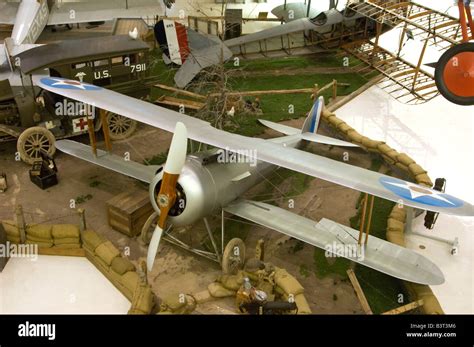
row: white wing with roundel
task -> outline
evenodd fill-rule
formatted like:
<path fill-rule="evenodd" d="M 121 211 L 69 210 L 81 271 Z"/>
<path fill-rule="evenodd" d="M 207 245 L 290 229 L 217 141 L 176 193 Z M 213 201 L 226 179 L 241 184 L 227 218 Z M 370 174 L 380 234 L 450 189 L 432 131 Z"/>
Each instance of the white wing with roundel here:
<path fill-rule="evenodd" d="M 182 122 L 188 130 L 188 137 L 199 142 L 241 153 L 248 153 L 252 157 L 256 154 L 256 159 L 289 169 L 389 200 L 401 203 L 405 205 L 429 211 L 464 216 L 474 216 L 474 206 L 469 203 L 447 194 L 385 175 L 292 148 L 285 147 L 281 143 L 256 138 L 252 138 L 230 133 L 214 128 L 207 122 L 143 101 L 99 87 L 84 83 L 57 78 L 42 78 L 37 84 L 42 88 L 50 91 L 138 121 L 173 133 L 176 122 Z"/>

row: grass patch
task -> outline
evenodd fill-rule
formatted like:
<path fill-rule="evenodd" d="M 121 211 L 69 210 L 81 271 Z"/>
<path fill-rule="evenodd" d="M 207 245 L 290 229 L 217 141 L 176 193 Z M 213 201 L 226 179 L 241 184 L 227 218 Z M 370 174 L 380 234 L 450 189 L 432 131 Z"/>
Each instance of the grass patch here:
<path fill-rule="evenodd" d="M 306 265 L 305 264 L 301 264 L 299 270 L 301 276 L 305 278 L 308 278 L 310 275 L 310 271 Z"/>
<path fill-rule="evenodd" d="M 313 257 L 315 266 L 315 275 L 319 278 L 323 278 L 329 275 L 334 274 L 339 276 L 343 278 L 347 278 L 347 271 L 350 267 L 351 262 L 347 259 L 339 257 L 336 257 L 334 262 L 332 264 L 328 262 L 328 257 L 326 257 L 325 250 L 319 248 L 315 248 Z"/>
<path fill-rule="evenodd" d="M 90 194 L 86 194 L 88 195 L 82 195 L 75 198 L 75 203 L 77 204 L 81 204 L 86 202 L 92 199 L 94 197 Z"/>
<path fill-rule="evenodd" d="M 150 158 L 146 158 L 144 161 L 144 164 L 147 165 L 163 165 L 166 161 L 168 154 L 168 152 L 162 152 Z"/>
<path fill-rule="evenodd" d="M 93 180 L 93 181 L 89 183 L 89 185 L 91 188 L 95 188 L 102 184 L 103 183 L 97 180 Z"/>

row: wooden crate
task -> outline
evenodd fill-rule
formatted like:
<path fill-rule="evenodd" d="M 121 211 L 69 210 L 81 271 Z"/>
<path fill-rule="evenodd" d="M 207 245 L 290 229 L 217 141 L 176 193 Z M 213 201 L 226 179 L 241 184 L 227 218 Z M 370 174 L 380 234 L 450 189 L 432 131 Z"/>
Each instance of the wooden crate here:
<path fill-rule="evenodd" d="M 113 229 L 122 233 L 130 237 L 133 237 L 139 234 L 148 217 L 153 213 L 153 208 L 149 199 L 149 196 L 147 191 L 138 190 L 133 192 L 124 192 L 114 197 L 107 202 L 108 218 L 108 223 Z"/>

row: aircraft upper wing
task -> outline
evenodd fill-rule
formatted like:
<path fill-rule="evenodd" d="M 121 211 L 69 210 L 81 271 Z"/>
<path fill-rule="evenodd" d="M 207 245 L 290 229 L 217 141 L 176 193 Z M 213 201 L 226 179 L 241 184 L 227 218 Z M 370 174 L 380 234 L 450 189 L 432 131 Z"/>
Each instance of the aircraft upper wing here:
<path fill-rule="evenodd" d="M 239 199 L 225 207 L 224 210 L 235 215 L 272 229 L 317 247 L 328 250 L 328 247 L 332 248 L 338 256 L 342 256 L 361 264 L 395 277 L 412 282 L 429 285 L 438 285 L 444 283 L 444 277 L 440 269 L 433 263 L 423 256 L 413 251 L 370 235 L 363 253 L 357 254 L 359 231 L 326 219 L 316 222 L 278 207 L 264 203 Z M 352 252 L 344 251 L 345 246 L 352 246 Z"/>
<path fill-rule="evenodd" d="M 158 0 L 128 0 L 128 6 L 125 5 L 125 1 L 121 2 L 106 0 L 91 2 L 67 2 L 57 3 L 52 6 L 47 25 L 55 25 L 75 23 L 81 23 L 112 20 L 116 18 L 133 18 L 150 17 L 163 13 L 163 8 Z"/>
<path fill-rule="evenodd" d="M 15 20 L 17 11 L 18 11 L 19 3 L 12 3 L 0 2 L 0 24 L 6 24 L 11 25 L 15 24 Z"/>
<path fill-rule="evenodd" d="M 454 215 L 469 216 L 474 216 L 474 206 L 469 203 L 444 193 L 375 172 L 302 151 L 294 148 L 289 148 L 281 144 L 257 138 L 252 138 L 230 133 L 212 127 L 208 122 L 109 90 L 96 86 L 76 81 L 59 78 L 50 77 L 41 79 L 37 84 L 42 88 L 50 91 L 138 121 L 170 132 L 174 131 L 175 126 L 178 121 L 184 123 L 187 128 L 189 138 L 207 144 L 232 151 L 241 153 L 250 157 L 299 172 L 360 191 L 416 208 Z"/>

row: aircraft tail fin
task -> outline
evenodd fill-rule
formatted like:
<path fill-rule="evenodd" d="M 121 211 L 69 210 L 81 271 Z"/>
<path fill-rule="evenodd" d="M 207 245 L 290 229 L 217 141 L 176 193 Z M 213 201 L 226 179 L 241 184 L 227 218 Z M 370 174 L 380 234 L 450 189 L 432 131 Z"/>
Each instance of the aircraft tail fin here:
<path fill-rule="evenodd" d="M 321 114 L 324 107 L 324 98 L 325 97 L 321 96 L 314 102 L 314 104 L 306 119 L 302 128 L 301 133 L 311 133 L 315 134 L 317 132 L 321 119 Z"/>

